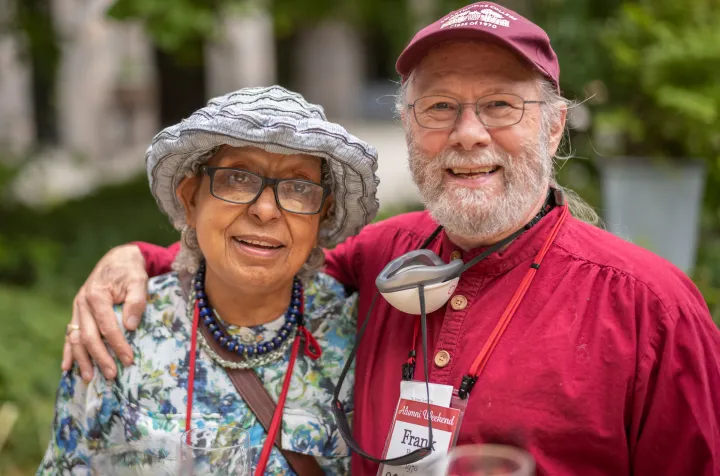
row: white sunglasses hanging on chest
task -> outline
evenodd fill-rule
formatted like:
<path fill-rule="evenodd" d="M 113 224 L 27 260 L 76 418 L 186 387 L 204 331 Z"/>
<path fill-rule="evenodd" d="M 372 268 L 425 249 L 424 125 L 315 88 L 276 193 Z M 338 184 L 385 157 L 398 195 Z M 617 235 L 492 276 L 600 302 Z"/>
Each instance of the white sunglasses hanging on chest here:
<path fill-rule="evenodd" d="M 538 221 L 550 211 L 555 204 L 554 194 L 550 193 L 540 212 L 532 220 L 519 230 L 489 248 L 466 264 L 458 258 L 446 264 L 435 252 L 425 249 L 443 229 L 439 226 L 420 249 L 406 253 L 391 262 L 381 271 L 376 280 L 376 286 L 381 295 L 396 309 L 411 315 L 420 315 L 423 305 L 426 313 L 432 313 L 446 304 L 464 272 L 493 253 L 504 248 L 526 231 L 533 227 Z M 420 287 L 424 289 L 422 299 L 420 293 Z M 424 305 L 420 302 L 424 298 Z"/>

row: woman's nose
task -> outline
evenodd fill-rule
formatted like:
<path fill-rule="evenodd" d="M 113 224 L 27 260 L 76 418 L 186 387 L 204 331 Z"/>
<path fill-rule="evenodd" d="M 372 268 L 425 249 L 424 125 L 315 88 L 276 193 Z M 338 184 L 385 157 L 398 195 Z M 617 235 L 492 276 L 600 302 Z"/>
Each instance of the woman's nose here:
<path fill-rule="evenodd" d="M 261 193 L 255 202 L 250 205 L 249 212 L 252 215 L 256 217 L 262 222 L 267 222 L 279 218 L 281 215 L 281 211 L 276 201 L 274 191 L 272 187 L 267 186 Z"/>

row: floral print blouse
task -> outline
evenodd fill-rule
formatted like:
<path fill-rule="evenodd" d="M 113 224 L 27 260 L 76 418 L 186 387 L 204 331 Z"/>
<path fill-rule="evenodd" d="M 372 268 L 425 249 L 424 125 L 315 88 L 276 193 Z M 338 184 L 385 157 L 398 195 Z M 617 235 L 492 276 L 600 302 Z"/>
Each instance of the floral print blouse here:
<path fill-rule="evenodd" d="M 111 452 L 118 448 L 142 444 L 162 446 L 170 453 L 178 446 L 186 421 L 187 387 L 192 320 L 187 314 L 187 304 L 176 272 L 150 279 L 148 286 L 148 304 L 139 328 L 126 334 L 135 356 L 133 365 L 125 368 L 118 360 L 118 375 L 114 381 L 107 381 L 98 370 L 88 385 L 82 381 L 77 367 L 62 375 L 58 391 L 51 441 L 38 471 L 38 475 L 89 474 L 93 457 Z M 328 275 L 318 273 L 311 282 L 305 283 L 305 324 L 322 348 L 322 356 L 314 361 L 300 352 L 295 365 L 283 414 L 281 434 L 283 448 L 314 456 L 328 475 L 349 474 L 350 451 L 342 439 L 330 410 L 332 392 L 355 340 L 356 296 L 346 297 L 343 286 Z M 266 432 L 246 405 L 223 369 L 198 344 L 192 415 L 192 428 L 230 425 L 239 425 L 249 433 L 253 471 L 266 438 Z M 289 348 L 283 358 L 254 370 L 276 402 L 288 367 Z M 251 328 L 228 327 L 231 332 L 247 340 L 249 331 L 258 339 L 272 337 L 285 320 L 283 315 L 277 321 Z M 265 474 L 294 474 L 280 452 L 274 446 Z M 350 372 L 340 397 L 348 411 L 347 419 L 352 422 L 354 373 Z M 116 312 L 120 321 L 122 311 L 117 307 Z"/>

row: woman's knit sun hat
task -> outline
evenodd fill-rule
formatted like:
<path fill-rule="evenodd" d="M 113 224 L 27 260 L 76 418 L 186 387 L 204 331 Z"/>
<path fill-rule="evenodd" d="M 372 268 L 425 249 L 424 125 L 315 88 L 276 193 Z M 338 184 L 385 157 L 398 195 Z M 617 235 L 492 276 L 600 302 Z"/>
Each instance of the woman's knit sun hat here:
<path fill-rule="evenodd" d="M 348 133 L 343 127 L 327 120 L 321 106 L 308 103 L 302 96 L 277 86 L 258 88 L 247 88 L 210 100 L 206 106 L 178 124 L 165 129 L 155 136 L 146 154 L 146 164 L 151 190 L 161 210 L 168 215 L 176 228 L 181 229 L 185 223 L 185 212 L 176 197 L 176 188 L 188 171 L 196 171 L 198 166 L 210 158 L 210 152 L 223 145 L 236 147 L 253 146 L 278 154 L 307 154 L 325 159 L 332 177 L 331 187 L 334 200 L 333 213 L 326 219 L 320 232 L 319 241 L 322 246 L 332 246 L 355 234 L 375 217 L 378 207 L 376 193 L 379 180 L 375 174 L 377 167 L 377 153 L 375 148 Z"/>

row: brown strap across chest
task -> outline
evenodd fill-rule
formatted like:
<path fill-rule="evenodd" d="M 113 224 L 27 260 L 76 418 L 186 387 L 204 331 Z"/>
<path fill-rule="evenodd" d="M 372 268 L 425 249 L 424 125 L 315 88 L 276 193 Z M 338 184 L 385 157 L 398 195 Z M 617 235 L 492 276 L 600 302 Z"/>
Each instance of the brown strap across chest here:
<path fill-rule="evenodd" d="M 252 369 L 236 369 L 224 368 L 233 384 L 247 405 L 267 432 L 270 426 L 276 405 L 257 375 Z M 312 456 L 283 449 L 281 445 L 281 432 L 278 432 L 275 445 L 285 458 L 295 473 L 300 476 L 320 476 L 325 474 L 316 459 Z M 222 347 L 214 339 L 206 328 L 201 324 L 198 328 L 211 348 L 224 360 L 238 362 L 239 356 Z"/>

